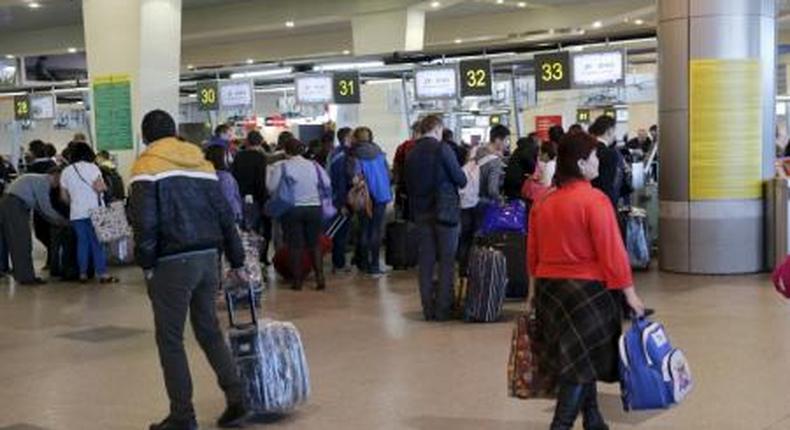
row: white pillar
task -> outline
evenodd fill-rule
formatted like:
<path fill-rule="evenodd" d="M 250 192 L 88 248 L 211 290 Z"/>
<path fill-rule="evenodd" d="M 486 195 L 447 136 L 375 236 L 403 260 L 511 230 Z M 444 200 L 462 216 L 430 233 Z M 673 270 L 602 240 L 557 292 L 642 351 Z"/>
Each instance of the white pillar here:
<path fill-rule="evenodd" d="M 384 54 L 399 51 L 418 51 L 423 49 L 424 45 L 425 23 L 425 10 L 414 7 L 404 9 L 370 14 L 359 15 L 352 18 L 352 25 L 354 48 L 354 55 Z"/>
<path fill-rule="evenodd" d="M 179 85 L 181 38 L 181 0 L 83 0 L 82 8 L 89 77 L 92 83 L 110 76 L 127 76 L 131 83 L 131 124 L 133 135 L 133 149 L 112 151 L 119 159 L 119 172 L 127 178 L 130 167 L 138 151 L 141 140 L 140 125 L 143 115 L 151 109 L 165 109 L 178 121 Z M 100 150 L 102 143 L 95 140 L 96 126 L 96 100 L 94 99 L 92 112 L 94 141 Z"/>

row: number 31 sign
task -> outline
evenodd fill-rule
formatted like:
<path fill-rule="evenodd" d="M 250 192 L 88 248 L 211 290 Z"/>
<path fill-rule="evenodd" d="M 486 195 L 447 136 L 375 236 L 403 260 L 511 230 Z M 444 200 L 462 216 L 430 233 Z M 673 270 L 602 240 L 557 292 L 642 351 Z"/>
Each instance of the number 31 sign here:
<path fill-rule="evenodd" d="M 538 91 L 565 90 L 571 88 L 571 75 L 569 67 L 570 61 L 568 52 L 562 52 L 535 56 L 535 67 L 536 87 Z"/>

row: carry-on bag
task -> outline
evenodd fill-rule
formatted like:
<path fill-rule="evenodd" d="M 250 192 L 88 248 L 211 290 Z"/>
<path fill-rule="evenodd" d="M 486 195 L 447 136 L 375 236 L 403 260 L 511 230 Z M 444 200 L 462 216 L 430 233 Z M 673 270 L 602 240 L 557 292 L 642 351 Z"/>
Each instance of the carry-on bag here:
<path fill-rule="evenodd" d="M 106 255 L 108 264 L 114 266 L 120 266 L 133 264 L 135 262 L 134 255 L 134 241 L 132 236 L 130 235 L 108 242 L 102 244 Z"/>
<path fill-rule="evenodd" d="M 483 242 L 492 247 L 502 252 L 506 259 L 507 273 L 507 277 L 506 298 L 513 299 L 519 299 L 526 298 L 528 293 L 529 277 L 526 268 L 526 235 L 516 232 L 504 232 L 477 239 L 478 243 Z"/>
<path fill-rule="evenodd" d="M 479 232 L 483 235 L 488 235 L 505 232 L 517 232 L 522 234 L 526 234 L 526 205 L 521 200 L 513 200 L 505 204 L 489 205 L 485 210 L 482 225 Z"/>
<path fill-rule="evenodd" d="M 246 295 L 252 320 L 249 324 L 239 324 L 236 319 L 236 297 L 226 291 L 230 324 L 228 341 L 244 387 L 245 401 L 248 408 L 255 414 L 280 414 L 289 412 L 306 402 L 310 394 L 309 370 L 304 350 L 299 333 L 292 323 L 268 320 L 258 321 L 256 309 L 253 302 L 254 292 L 250 286 Z"/>
<path fill-rule="evenodd" d="M 646 211 L 639 208 L 630 208 L 620 210 L 620 217 L 621 227 L 624 231 L 625 241 L 631 267 L 638 270 L 648 270 L 651 264 L 650 241 L 650 236 Z"/>
<path fill-rule="evenodd" d="M 499 320 L 502 311 L 507 283 L 507 268 L 506 259 L 502 252 L 490 247 L 485 247 L 474 245 L 470 253 L 468 288 L 465 303 L 464 319 L 468 322 L 493 322 Z"/>
<path fill-rule="evenodd" d="M 513 331 L 511 343 L 511 348 L 508 365 L 508 392 L 510 397 L 522 399 L 541 398 L 552 398 L 556 396 L 558 386 L 556 374 L 541 366 L 542 354 L 546 354 L 546 349 L 542 341 L 535 316 L 531 313 L 524 313 L 517 318 Z"/>
<path fill-rule="evenodd" d="M 416 225 L 407 221 L 397 220 L 387 224 L 385 236 L 385 256 L 386 264 L 396 270 L 405 270 L 416 266 L 418 262 L 418 251 L 419 242 Z"/>
<path fill-rule="evenodd" d="M 684 400 L 693 388 L 693 380 L 689 365 L 682 351 L 673 347 L 662 325 L 643 318 L 636 318 L 627 332 L 620 337 L 619 344 L 621 387 L 622 402 L 625 411 L 665 409 Z"/>

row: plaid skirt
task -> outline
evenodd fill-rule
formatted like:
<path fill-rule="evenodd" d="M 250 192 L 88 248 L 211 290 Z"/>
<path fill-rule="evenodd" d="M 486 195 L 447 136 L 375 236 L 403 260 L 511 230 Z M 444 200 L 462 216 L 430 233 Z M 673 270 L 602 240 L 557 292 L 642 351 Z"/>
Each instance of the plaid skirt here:
<path fill-rule="evenodd" d="M 622 328 L 621 310 L 613 296 L 600 282 L 565 279 L 538 279 L 537 285 L 535 309 L 541 337 L 547 349 L 541 359 L 541 364 L 555 373 L 561 381 L 572 383 L 587 383 L 597 381 L 613 383 L 619 380 L 618 362 L 618 343 Z"/>

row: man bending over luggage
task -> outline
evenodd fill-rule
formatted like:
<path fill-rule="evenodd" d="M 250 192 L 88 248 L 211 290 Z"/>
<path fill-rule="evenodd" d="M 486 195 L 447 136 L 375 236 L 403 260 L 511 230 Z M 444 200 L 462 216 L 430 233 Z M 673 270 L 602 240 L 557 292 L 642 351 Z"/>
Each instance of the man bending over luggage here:
<path fill-rule="evenodd" d="M 134 164 L 132 171 L 130 203 L 132 224 L 135 236 L 135 257 L 143 269 L 153 310 L 157 344 L 170 404 L 170 414 L 163 422 L 149 426 L 151 430 L 196 430 L 197 426 L 192 401 L 192 383 L 183 341 L 185 321 L 189 312 L 194 333 L 216 375 L 227 400 L 227 408 L 217 422 L 218 426 L 225 428 L 239 425 L 246 417 L 242 387 L 235 364 L 223 338 L 215 310 L 215 300 L 219 283 L 218 250 L 223 248 L 234 270 L 232 275 L 243 278 L 244 250 L 236 230 L 232 210 L 222 195 L 217 177 L 211 164 L 205 161 L 200 147 L 177 139 L 175 123 L 167 112 L 157 110 L 147 113 L 142 122 L 143 138 L 148 147 Z"/>
<path fill-rule="evenodd" d="M 10 185 L 6 194 L 0 200 L 0 226 L 2 226 L 2 238 L 6 243 L 13 265 L 13 275 L 16 281 L 24 285 L 43 285 L 45 281 L 35 275 L 32 256 L 32 236 L 30 224 L 31 210 L 45 217 L 53 223 L 60 225 L 68 225 L 67 221 L 52 208 L 50 197 L 50 190 L 58 186 L 60 179 L 60 171 L 54 167 L 49 174 L 26 174 L 21 176 Z"/>

